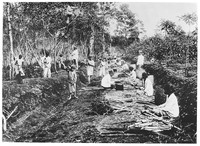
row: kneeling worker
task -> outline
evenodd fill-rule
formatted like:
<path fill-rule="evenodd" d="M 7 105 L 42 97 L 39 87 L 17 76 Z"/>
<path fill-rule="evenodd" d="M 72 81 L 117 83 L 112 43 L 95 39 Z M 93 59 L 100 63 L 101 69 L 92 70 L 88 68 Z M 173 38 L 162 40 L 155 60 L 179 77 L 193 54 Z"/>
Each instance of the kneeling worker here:
<path fill-rule="evenodd" d="M 111 77 L 113 76 L 113 71 L 109 71 L 109 73 L 104 76 L 101 81 L 101 86 L 105 89 L 113 88 L 114 84 L 115 83 L 111 81 Z"/>

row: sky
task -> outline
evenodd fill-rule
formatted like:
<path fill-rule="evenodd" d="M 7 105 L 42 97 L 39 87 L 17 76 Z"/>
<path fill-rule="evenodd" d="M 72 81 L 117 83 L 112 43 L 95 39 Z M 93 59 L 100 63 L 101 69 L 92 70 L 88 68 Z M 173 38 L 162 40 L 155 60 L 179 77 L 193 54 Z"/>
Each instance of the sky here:
<path fill-rule="evenodd" d="M 156 30 L 162 19 L 165 20 L 169 20 L 175 22 L 176 25 L 180 25 L 183 29 L 184 31 L 188 32 L 189 30 L 189 26 L 183 21 L 178 18 L 179 15 L 179 17 L 185 14 L 190 14 L 194 12 L 197 13 L 197 3 L 182 3 L 170 3 L 164 2 L 166 3 L 144 2 L 128 2 L 124 4 L 129 4 L 129 8 L 136 16 L 136 18 L 142 21 L 144 25 L 144 27 L 146 31 L 143 35 L 152 36 L 156 33 Z M 120 2 L 121 3 L 117 3 L 118 6 L 124 3 Z M 195 27 L 191 28 L 192 29 Z"/>

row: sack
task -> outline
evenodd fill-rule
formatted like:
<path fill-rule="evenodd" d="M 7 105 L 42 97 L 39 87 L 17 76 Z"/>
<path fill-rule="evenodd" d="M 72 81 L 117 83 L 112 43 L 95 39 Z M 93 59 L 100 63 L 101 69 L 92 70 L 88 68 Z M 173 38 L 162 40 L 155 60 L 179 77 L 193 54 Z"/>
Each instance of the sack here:
<path fill-rule="evenodd" d="M 117 69 L 113 69 L 113 72 L 117 72 Z"/>
<path fill-rule="evenodd" d="M 115 89 L 118 90 L 124 90 L 124 88 L 123 84 L 115 84 Z"/>

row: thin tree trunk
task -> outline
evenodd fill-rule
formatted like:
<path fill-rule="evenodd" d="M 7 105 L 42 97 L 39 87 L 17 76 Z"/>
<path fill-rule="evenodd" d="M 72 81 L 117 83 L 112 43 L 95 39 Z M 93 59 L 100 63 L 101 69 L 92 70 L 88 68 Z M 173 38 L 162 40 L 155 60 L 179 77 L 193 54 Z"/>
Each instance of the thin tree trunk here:
<path fill-rule="evenodd" d="M 94 43 L 94 34 L 95 34 L 94 30 L 94 26 L 92 25 L 91 24 L 91 29 L 92 31 L 90 39 L 90 46 L 88 52 L 89 50 L 88 56 L 93 55 L 94 55 L 93 47 Z"/>
<path fill-rule="evenodd" d="M 186 56 L 185 69 L 185 76 L 188 76 L 188 59 L 189 49 L 189 45 L 186 50 Z"/>
<path fill-rule="evenodd" d="M 10 16 L 11 18 L 10 13 L 10 7 L 11 7 L 9 3 L 7 3 L 7 7 L 8 21 L 9 32 L 10 44 L 10 81 L 14 76 L 14 60 L 13 56 L 14 58 L 13 47 L 13 38 L 12 31 L 11 20 Z"/>
<path fill-rule="evenodd" d="M 105 36 L 103 31 L 103 55 L 105 52 Z"/>
<path fill-rule="evenodd" d="M 190 45 L 190 26 L 189 24 L 189 28 L 188 39 L 188 44 L 186 50 L 187 48 L 186 52 L 186 56 L 185 69 L 185 75 L 187 78 L 188 74 L 188 65 L 189 55 L 189 51 L 190 47 L 189 49 Z"/>
<path fill-rule="evenodd" d="M 57 42 L 57 38 L 54 38 L 54 44 L 55 42 L 54 47 L 54 68 L 56 73 L 57 73 L 56 60 L 56 50 Z"/>

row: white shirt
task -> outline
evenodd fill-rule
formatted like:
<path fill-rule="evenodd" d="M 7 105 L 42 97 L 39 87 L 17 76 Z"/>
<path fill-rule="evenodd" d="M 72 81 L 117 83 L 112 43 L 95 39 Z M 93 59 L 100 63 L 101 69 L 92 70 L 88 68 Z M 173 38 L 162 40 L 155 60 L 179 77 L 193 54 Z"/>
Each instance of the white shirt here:
<path fill-rule="evenodd" d="M 100 70 L 99 74 L 100 76 L 104 76 L 105 75 L 106 63 L 107 62 L 101 61 Z"/>
<path fill-rule="evenodd" d="M 153 86 L 154 84 L 154 76 L 153 75 L 149 75 L 148 77 L 149 79 L 152 83 Z"/>
<path fill-rule="evenodd" d="M 144 57 L 141 53 L 141 55 L 139 55 L 137 61 L 137 65 L 143 65 L 144 63 Z"/>
<path fill-rule="evenodd" d="M 134 80 L 136 80 L 136 73 L 133 69 L 131 73 L 130 72 L 130 77 Z"/>
<path fill-rule="evenodd" d="M 146 71 L 142 68 L 138 68 L 136 71 L 136 74 L 137 78 L 142 79 L 142 74 Z"/>
<path fill-rule="evenodd" d="M 122 67 L 123 70 L 129 70 L 129 66 L 126 64 L 125 63 Z"/>
<path fill-rule="evenodd" d="M 129 66 L 133 67 L 133 70 L 136 70 L 136 64 L 132 64 Z"/>
<path fill-rule="evenodd" d="M 173 92 L 167 99 L 165 103 L 159 106 L 159 107 L 163 108 L 161 109 L 167 111 L 171 113 L 173 117 L 178 117 L 179 115 L 179 108 L 177 98 Z"/>
<path fill-rule="evenodd" d="M 43 66 L 44 68 L 44 60 L 45 56 L 42 56 L 41 59 L 40 63 L 42 68 Z"/>
<path fill-rule="evenodd" d="M 122 62 L 121 64 L 121 60 L 119 60 L 116 64 L 119 66 L 121 66 Z"/>
<path fill-rule="evenodd" d="M 150 79 L 148 78 L 150 77 L 146 78 L 145 83 L 145 91 L 144 89 L 145 93 L 149 96 L 152 96 L 153 94 L 153 85 Z"/>
<path fill-rule="evenodd" d="M 87 74 L 89 75 L 93 75 L 93 69 L 95 64 L 93 60 L 88 60 L 88 64 L 91 64 L 87 66 Z M 91 65 L 92 65 L 92 66 L 91 67 Z"/>
<path fill-rule="evenodd" d="M 111 78 L 110 74 L 106 74 L 102 79 L 101 82 L 101 86 L 106 87 L 106 88 L 111 87 Z"/>
<path fill-rule="evenodd" d="M 45 68 L 50 68 L 51 66 L 51 62 L 52 60 L 50 56 L 46 57 L 44 57 L 43 62 Z M 45 61 L 46 61 L 46 62 L 45 63 Z"/>
<path fill-rule="evenodd" d="M 77 49 L 73 51 L 71 55 L 72 59 L 73 61 L 73 59 L 78 60 L 78 49 Z"/>
<path fill-rule="evenodd" d="M 105 67 L 106 63 L 107 62 L 101 61 L 101 66 L 104 67 Z"/>
<path fill-rule="evenodd" d="M 17 59 L 17 65 L 21 67 L 22 67 L 22 63 L 25 61 L 21 58 L 22 59 Z"/>

